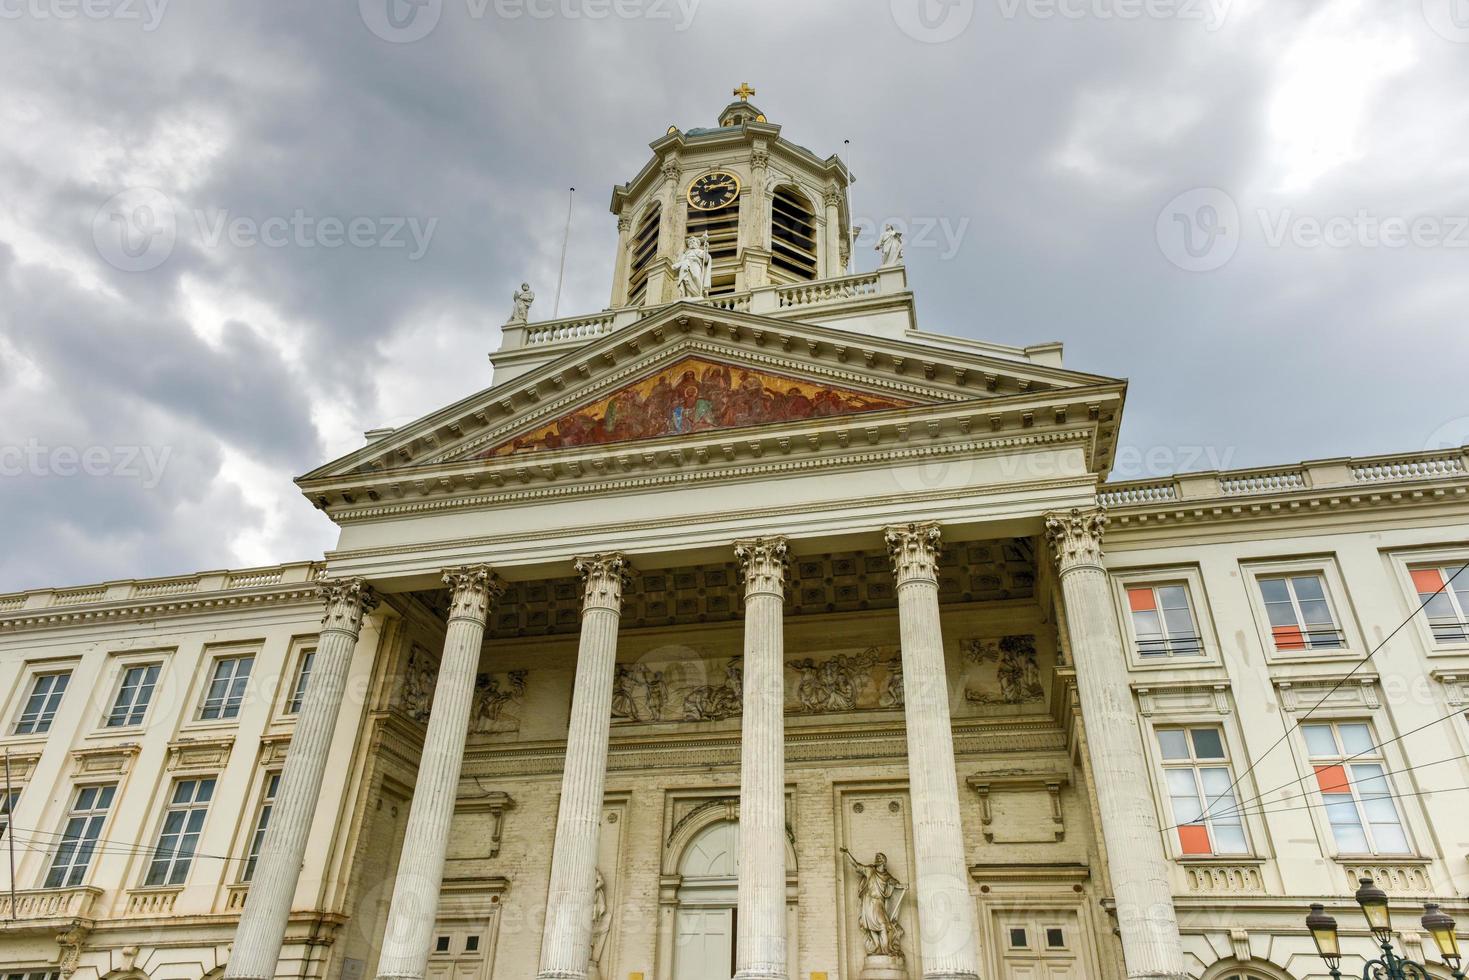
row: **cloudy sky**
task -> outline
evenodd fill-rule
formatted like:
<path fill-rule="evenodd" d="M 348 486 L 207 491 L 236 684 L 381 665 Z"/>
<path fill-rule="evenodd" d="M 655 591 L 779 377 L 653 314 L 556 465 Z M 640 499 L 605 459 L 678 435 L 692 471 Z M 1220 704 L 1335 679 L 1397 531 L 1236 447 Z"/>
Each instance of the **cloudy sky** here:
<path fill-rule="evenodd" d="M 1119 477 L 1457 444 L 1469 437 L 1469 219 L 1469 0 L 332 0 L 299 4 L 156 0 L 0 0 L 0 515 L 0 591 L 310 558 L 333 544 L 333 527 L 295 491 L 291 478 L 360 444 L 363 429 L 403 423 L 490 383 L 489 363 L 516 283 L 530 279 L 548 316 L 568 186 L 578 187 L 562 313 L 600 310 L 608 301 L 615 235 L 608 188 L 636 172 L 667 125 L 708 126 L 742 79 L 787 137 L 826 155 L 851 140 L 855 214 L 909 227 L 908 267 L 925 329 L 1016 344 L 1064 340 L 1068 365 L 1132 380 Z"/>

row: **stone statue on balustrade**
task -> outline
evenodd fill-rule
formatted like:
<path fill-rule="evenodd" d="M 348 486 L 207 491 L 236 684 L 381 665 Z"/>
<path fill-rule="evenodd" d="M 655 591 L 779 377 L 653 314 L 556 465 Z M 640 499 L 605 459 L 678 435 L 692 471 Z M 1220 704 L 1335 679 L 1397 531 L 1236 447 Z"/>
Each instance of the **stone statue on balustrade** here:
<path fill-rule="evenodd" d="M 531 290 L 528 283 L 522 283 L 520 287 L 513 295 L 513 309 L 509 323 L 527 323 L 531 305 L 535 299 L 535 295 Z"/>
<path fill-rule="evenodd" d="M 677 298 L 681 300 L 702 300 L 707 297 L 712 281 L 712 257 L 707 234 L 701 238 L 688 236 L 686 248 L 674 265 L 676 280 Z"/>
<path fill-rule="evenodd" d="M 898 980 L 907 976 L 901 942 L 905 931 L 899 923 L 900 909 L 908 888 L 888 870 L 886 854 L 878 851 L 871 864 L 861 863 L 844 846 L 841 851 L 859 875 L 858 891 L 859 905 L 858 925 L 863 934 L 866 956 L 861 980 Z"/>
<path fill-rule="evenodd" d="M 898 266 L 904 263 L 904 246 L 902 233 L 896 230 L 893 225 L 887 224 L 884 229 L 875 248 L 881 254 L 880 267 L 884 268 Z"/>

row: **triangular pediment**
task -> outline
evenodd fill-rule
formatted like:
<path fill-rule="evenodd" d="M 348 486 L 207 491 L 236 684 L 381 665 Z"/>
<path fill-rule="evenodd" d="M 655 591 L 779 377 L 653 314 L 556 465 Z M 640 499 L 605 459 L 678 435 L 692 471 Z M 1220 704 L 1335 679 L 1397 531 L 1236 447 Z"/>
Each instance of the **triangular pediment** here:
<path fill-rule="evenodd" d="M 480 458 L 494 458 L 546 450 L 632 443 L 682 435 L 914 407 L 932 401 L 857 390 L 831 381 L 700 354 L 689 354 L 661 366 L 595 400 L 477 454 Z"/>
<path fill-rule="evenodd" d="M 371 441 L 368 445 L 297 479 L 303 491 L 334 516 L 405 495 L 474 495 L 487 486 L 619 477 L 719 459 L 729 463 L 765 452 L 844 453 L 857 439 L 869 448 L 922 431 L 927 439 L 970 439 L 981 430 L 996 438 L 1011 430 L 1088 428 L 1092 466 L 1103 473 L 1110 463 L 1125 382 L 1061 368 L 1058 363 L 997 355 L 978 343 L 913 333 L 908 339 L 868 336 L 829 326 L 680 302 L 590 340 L 566 343 L 560 356 Z"/>

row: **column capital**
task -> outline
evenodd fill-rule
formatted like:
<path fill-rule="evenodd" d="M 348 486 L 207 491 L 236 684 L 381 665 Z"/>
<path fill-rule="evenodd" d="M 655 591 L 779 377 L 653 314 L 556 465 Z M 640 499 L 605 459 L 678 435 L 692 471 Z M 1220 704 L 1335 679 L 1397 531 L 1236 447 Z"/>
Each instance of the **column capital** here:
<path fill-rule="evenodd" d="M 1102 567 L 1102 539 L 1108 520 L 1105 510 L 1098 508 L 1074 508 L 1067 512 L 1053 512 L 1045 515 L 1045 537 L 1051 548 L 1053 557 L 1061 574 L 1083 567 Z"/>
<path fill-rule="evenodd" d="M 745 587 L 745 596 L 771 592 L 784 598 L 785 579 L 788 562 L 788 543 L 786 537 L 777 535 L 737 541 L 734 546 L 735 554 L 740 565 Z"/>
<path fill-rule="evenodd" d="M 342 630 L 354 634 L 359 631 L 364 616 L 379 604 L 379 600 L 374 590 L 360 577 L 341 579 L 325 579 L 318 582 L 317 593 L 325 605 L 321 628 Z"/>
<path fill-rule="evenodd" d="M 487 621 L 489 603 L 504 594 L 505 584 L 488 565 L 481 564 L 446 570 L 442 578 L 451 591 L 451 601 L 448 620 L 469 619 L 483 624 Z"/>
<path fill-rule="evenodd" d="M 916 522 L 903 525 L 890 526 L 884 529 L 884 536 L 892 561 L 896 583 L 899 587 L 910 582 L 921 581 L 936 584 L 938 561 L 941 554 L 941 531 L 938 524 L 931 522 Z"/>
<path fill-rule="evenodd" d="M 582 579 L 584 588 L 583 609 L 602 608 L 620 612 L 624 589 L 627 585 L 632 567 L 630 562 L 620 552 L 577 557 L 574 562 L 574 568 Z"/>

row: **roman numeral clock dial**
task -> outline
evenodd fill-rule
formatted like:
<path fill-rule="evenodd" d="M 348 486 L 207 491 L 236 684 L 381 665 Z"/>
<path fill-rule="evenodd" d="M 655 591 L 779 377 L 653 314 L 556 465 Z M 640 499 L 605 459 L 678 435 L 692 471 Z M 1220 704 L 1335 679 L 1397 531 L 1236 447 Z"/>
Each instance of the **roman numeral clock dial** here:
<path fill-rule="evenodd" d="M 697 210 L 710 211 L 718 210 L 733 204 L 740 191 L 740 183 L 738 177 L 732 173 L 721 171 L 716 171 L 702 176 L 690 185 L 687 194 L 688 203 Z"/>

